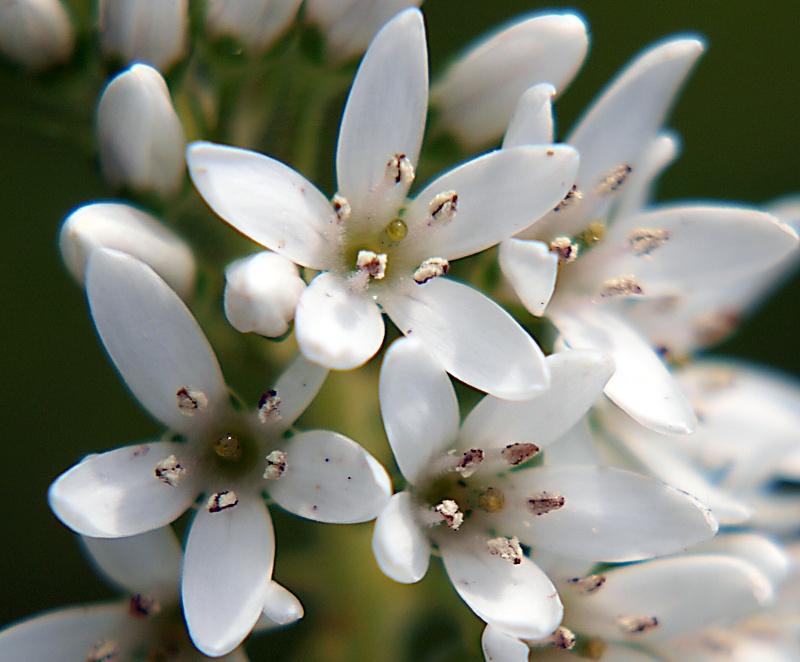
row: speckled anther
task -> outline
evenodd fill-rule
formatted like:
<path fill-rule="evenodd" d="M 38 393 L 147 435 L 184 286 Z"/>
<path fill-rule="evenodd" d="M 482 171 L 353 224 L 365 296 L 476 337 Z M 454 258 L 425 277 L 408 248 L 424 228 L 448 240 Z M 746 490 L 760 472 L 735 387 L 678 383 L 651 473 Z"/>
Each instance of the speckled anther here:
<path fill-rule="evenodd" d="M 547 514 L 564 506 L 565 502 L 565 498 L 555 493 L 545 491 L 534 495 L 528 498 L 527 503 L 529 509 L 534 515 L 539 516 Z"/>
<path fill-rule="evenodd" d="M 455 468 L 455 471 L 461 474 L 463 478 L 468 478 L 473 474 L 484 460 L 484 453 L 482 449 L 475 448 L 477 449 L 471 449 L 465 452 Z"/>
<path fill-rule="evenodd" d="M 191 416 L 201 410 L 205 409 L 208 405 L 208 399 L 205 393 L 190 386 L 182 386 L 176 393 L 176 398 L 178 409 L 185 415 Z"/>
<path fill-rule="evenodd" d="M 605 173 L 595 187 L 595 192 L 601 195 L 609 195 L 616 192 L 624 185 L 631 175 L 633 170 L 631 166 L 626 164 L 616 166 Z"/>
<path fill-rule="evenodd" d="M 659 622 L 657 616 L 620 616 L 617 620 L 621 630 L 627 634 L 639 634 L 658 627 Z"/>
<path fill-rule="evenodd" d="M 221 491 L 210 496 L 207 502 L 207 509 L 209 513 L 216 513 L 233 508 L 238 504 L 238 498 L 234 491 Z"/>
<path fill-rule="evenodd" d="M 633 275 L 622 275 L 617 278 L 607 280 L 601 283 L 600 296 L 604 298 L 632 296 L 636 296 L 644 294 L 644 290 Z"/>
<path fill-rule="evenodd" d="M 118 644 L 114 640 L 107 639 L 96 642 L 87 653 L 85 662 L 110 662 L 120 660 L 120 652 Z"/>
<path fill-rule="evenodd" d="M 508 445 L 500 451 L 503 458 L 510 466 L 514 467 L 523 463 L 532 458 L 540 452 L 540 448 L 536 445 L 532 443 L 514 443 Z"/>
<path fill-rule="evenodd" d="M 185 475 L 186 470 L 179 462 L 174 454 L 163 459 L 157 463 L 154 471 L 155 477 L 171 487 L 177 486 Z"/>
<path fill-rule="evenodd" d="M 396 184 L 401 184 L 407 187 L 412 183 L 415 177 L 415 173 L 414 168 L 410 161 L 405 154 L 396 154 L 387 162 L 386 174 L 386 178 L 388 182 Z"/>
<path fill-rule="evenodd" d="M 452 191 L 443 192 L 436 195 L 429 204 L 429 225 L 444 225 L 448 224 L 455 218 L 457 210 L 458 196 L 456 192 Z"/>
<path fill-rule="evenodd" d="M 572 584 L 576 586 L 580 594 L 589 594 L 593 593 L 602 587 L 606 581 L 606 576 L 601 574 L 595 574 L 582 578 L 577 577 L 569 580 Z"/>
<path fill-rule="evenodd" d="M 383 253 L 378 254 L 372 251 L 364 250 L 360 250 L 357 256 L 356 267 L 359 272 L 367 274 L 371 278 L 378 280 L 383 279 L 386 274 L 386 270 L 388 263 L 388 256 Z"/>
<path fill-rule="evenodd" d="M 515 537 L 511 538 L 501 537 L 497 537 L 487 541 L 488 548 L 491 555 L 498 556 L 503 559 L 509 561 L 514 565 L 518 565 L 522 562 L 523 552 L 518 539 Z"/>
<path fill-rule="evenodd" d="M 331 200 L 332 205 L 336 216 L 336 220 L 339 224 L 343 224 L 350 218 L 351 212 L 351 208 L 347 198 L 336 193 Z"/>
<path fill-rule="evenodd" d="M 261 423 L 274 422 L 280 421 L 282 417 L 280 410 L 281 399 L 275 390 L 270 389 L 264 392 L 259 400 L 258 409 L 258 417 Z"/>
<path fill-rule="evenodd" d="M 140 618 L 144 618 L 161 612 L 161 605 L 155 597 L 151 596 L 146 596 L 139 594 L 135 594 L 131 596 L 129 603 L 129 613 L 133 616 Z"/>
<path fill-rule="evenodd" d="M 444 499 L 441 503 L 437 504 L 434 510 L 441 515 L 442 519 L 447 523 L 448 527 L 455 531 L 459 529 L 463 522 L 464 516 L 456 502 L 450 499 Z"/>
<path fill-rule="evenodd" d="M 449 268 L 449 262 L 440 257 L 426 259 L 415 271 L 413 275 L 414 281 L 419 284 L 423 284 L 437 277 L 445 275 Z"/>
<path fill-rule="evenodd" d="M 583 197 L 576 184 L 573 185 L 562 200 L 552 211 L 556 213 L 568 207 Z"/>
<path fill-rule="evenodd" d="M 550 242 L 549 247 L 551 252 L 555 253 L 558 257 L 559 264 L 565 264 L 573 262 L 578 256 L 579 250 L 579 246 L 568 237 L 564 236 L 560 236 L 555 238 Z"/>
<path fill-rule="evenodd" d="M 669 240 L 670 236 L 668 230 L 653 228 L 639 228 L 627 234 L 628 243 L 630 252 L 636 256 L 650 255 L 651 252 L 659 247 Z"/>
<path fill-rule="evenodd" d="M 287 456 L 285 452 L 280 450 L 274 450 L 265 457 L 267 464 L 263 476 L 266 480 L 276 480 L 283 475 L 287 467 Z"/>

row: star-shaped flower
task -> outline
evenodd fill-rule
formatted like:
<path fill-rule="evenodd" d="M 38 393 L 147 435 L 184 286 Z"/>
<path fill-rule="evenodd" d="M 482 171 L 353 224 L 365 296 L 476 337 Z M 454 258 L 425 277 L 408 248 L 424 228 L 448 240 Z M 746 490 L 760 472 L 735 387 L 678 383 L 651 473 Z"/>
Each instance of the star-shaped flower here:
<path fill-rule="evenodd" d="M 341 121 L 336 160 L 338 192 L 330 201 L 300 174 L 273 159 L 244 150 L 205 143 L 193 143 L 186 154 L 191 176 L 199 192 L 218 215 L 245 235 L 306 268 L 320 271 L 300 297 L 294 321 L 299 348 L 311 360 L 332 369 L 353 369 L 368 361 L 380 348 L 384 335 L 383 311 L 404 334 L 421 338 L 450 374 L 486 392 L 511 399 L 527 398 L 547 383 L 547 373 L 541 351 L 524 330 L 499 306 L 472 288 L 445 278 L 450 261 L 482 251 L 529 225 L 562 199 L 577 170 L 577 155 L 570 147 L 540 146 L 496 151 L 475 159 L 439 177 L 408 201 L 406 196 L 413 181 L 424 129 L 428 92 L 427 53 L 422 15 L 410 8 L 389 22 L 376 36 L 357 72 Z"/>
<path fill-rule="evenodd" d="M 244 411 L 234 405 L 216 359 L 199 326 L 178 296 L 145 264 L 126 254 L 99 248 L 91 255 L 86 273 L 86 287 L 95 326 L 110 356 L 140 404 L 171 430 L 163 440 L 91 455 L 53 482 L 49 495 L 51 507 L 64 523 L 81 534 L 96 537 L 122 537 L 149 531 L 171 522 L 202 497 L 188 535 L 182 573 L 182 599 L 189 631 L 196 646 L 209 655 L 221 655 L 235 648 L 258 620 L 273 567 L 274 539 L 270 516 L 262 497 L 264 491 L 283 508 L 299 516 L 323 522 L 358 522 L 373 519 L 386 502 L 391 487 L 384 469 L 357 443 L 333 432 L 318 430 L 302 432 L 288 439 L 284 435 L 315 395 L 328 372 L 298 356 L 272 388 L 263 394 L 257 411 Z"/>

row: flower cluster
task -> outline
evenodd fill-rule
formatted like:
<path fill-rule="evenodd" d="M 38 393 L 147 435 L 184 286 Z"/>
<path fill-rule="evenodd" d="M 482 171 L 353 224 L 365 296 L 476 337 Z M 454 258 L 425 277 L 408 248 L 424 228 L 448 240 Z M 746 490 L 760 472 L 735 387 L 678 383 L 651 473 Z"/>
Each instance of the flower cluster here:
<path fill-rule="evenodd" d="M 588 50 L 587 26 L 573 13 L 527 15 L 473 45 L 430 82 L 426 28 L 420 2 L 347 0 L 210 0 L 190 8 L 188 1 L 99 0 L 89 47 L 82 24 L 56 0 L 13 0 L 0 6 L 0 54 L 24 76 L 81 73 L 90 48 L 112 73 L 92 104 L 93 156 L 114 200 L 88 202 L 69 212 L 60 228 L 59 247 L 66 268 L 85 293 L 96 334 L 128 390 L 163 431 L 145 442 L 121 431 L 122 447 L 86 455 L 52 482 L 47 498 L 54 515 L 80 538 L 99 571 L 126 595 L 110 603 L 64 608 L 0 630 L 0 658 L 12 660 L 245 660 L 248 637 L 294 624 L 319 606 L 283 578 L 281 563 L 299 562 L 308 587 L 336 581 L 311 523 L 343 524 L 344 555 L 369 542 L 357 533 L 372 521 L 371 565 L 397 584 L 430 584 L 431 556 L 436 556 L 452 589 L 481 623 L 483 656 L 489 661 L 590 659 L 617 662 L 800 659 L 797 532 L 800 521 L 800 385 L 757 366 L 698 356 L 726 335 L 799 261 L 800 200 L 790 199 L 761 210 L 733 203 L 653 203 L 656 180 L 677 155 L 678 138 L 664 127 L 671 107 L 705 46 L 698 38 L 675 37 L 654 45 L 629 63 L 562 142 L 555 133 L 554 102 L 575 76 Z M 318 185 L 328 113 L 348 86 L 327 184 Z M 372 421 L 354 439 L 317 422 L 324 405 L 342 408 L 341 419 Z M 335 382 L 343 371 L 361 381 Z M 226 224 L 259 246 L 250 248 Z M 477 636 L 463 648 L 478 654 Z"/>

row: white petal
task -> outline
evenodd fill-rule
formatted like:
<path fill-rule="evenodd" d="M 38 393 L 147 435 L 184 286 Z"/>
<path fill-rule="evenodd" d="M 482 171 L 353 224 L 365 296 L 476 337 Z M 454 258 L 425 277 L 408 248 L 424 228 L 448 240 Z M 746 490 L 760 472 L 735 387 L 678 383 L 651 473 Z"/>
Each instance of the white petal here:
<path fill-rule="evenodd" d="M 295 315 L 295 331 L 300 349 L 309 360 L 331 369 L 348 370 L 359 367 L 371 359 L 380 348 L 385 332 L 384 322 L 378 306 L 367 294 L 351 290 L 342 277 L 329 271 L 316 276 L 301 295 Z"/>
<path fill-rule="evenodd" d="M 641 213 L 653 198 L 653 190 L 657 179 L 669 165 L 675 161 L 680 151 L 680 140 L 677 135 L 669 131 L 663 131 L 652 140 L 650 145 L 643 154 L 638 168 L 637 175 L 624 185 L 616 207 L 615 214 L 618 219 Z"/>
<path fill-rule="evenodd" d="M 717 531 L 717 522 L 706 508 L 689 495 L 650 478 L 616 468 L 585 466 L 545 466 L 509 474 L 506 486 L 506 507 L 498 516 L 524 543 L 558 551 L 575 558 L 599 561 L 624 562 L 677 552 L 693 544 L 709 538 Z M 539 515 L 528 507 L 528 499 L 543 494 L 563 497 L 565 503 L 561 507 Z"/>
<path fill-rule="evenodd" d="M 215 37 L 232 36 L 251 50 L 257 53 L 264 51 L 270 46 L 291 26 L 302 0 L 211 0 L 206 11 L 205 24 L 206 32 Z"/>
<path fill-rule="evenodd" d="M 152 216 L 128 204 L 114 203 L 95 203 L 79 207 L 64 220 L 59 234 L 59 247 L 65 264 L 76 281 L 83 286 L 87 261 L 92 251 L 99 247 L 112 248 L 131 255 L 146 263 L 157 273 L 184 299 L 190 297 L 194 290 L 196 267 L 191 247 L 168 227 Z"/>
<path fill-rule="evenodd" d="M 536 241 L 526 241 L 510 238 L 501 242 L 498 259 L 501 269 L 525 307 L 532 314 L 539 317 L 543 315 L 553 293 L 555 287 L 558 270 L 558 257 L 556 253 L 550 252 L 547 244 Z"/>
<path fill-rule="evenodd" d="M 529 335 L 500 307 L 484 295 L 468 286 L 443 278 L 437 278 L 402 295 L 395 296 L 383 303 L 385 310 L 405 335 L 420 338 L 426 348 L 444 367 L 451 375 L 478 389 L 498 397 L 516 400 L 530 398 L 549 382 L 549 373 L 541 351 Z"/>
<path fill-rule="evenodd" d="M 551 376 L 550 387 L 532 399 L 512 402 L 487 396 L 470 412 L 463 424 L 459 439 L 461 446 L 488 448 L 502 448 L 511 443 L 533 443 L 543 449 L 555 442 L 579 421 L 602 394 L 602 390 L 613 370 L 613 363 L 607 355 L 596 352 L 571 350 L 550 355 L 546 360 Z"/>
<path fill-rule="evenodd" d="M 391 492 L 387 474 L 369 455 L 363 448 L 343 435 L 323 430 L 315 430 L 301 433 L 288 440 L 283 447 L 287 457 L 287 466 L 284 474 L 269 484 L 269 495 L 283 508 L 299 516 L 319 522 L 350 523 L 367 521 L 375 518 L 385 505 Z"/>
<path fill-rule="evenodd" d="M 176 485 L 169 485 L 155 476 L 156 464 L 174 454 L 180 463 L 185 455 L 186 445 L 169 442 L 158 442 L 145 445 L 125 447 L 97 455 L 91 455 L 62 475 L 51 485 L 48 495 L 50 506 L 59 519 L 76 532 L 87 536 L 112 538 L 135 535 L 169 524 L 187 509 L 194 501 L 198 492 L 196 479 L 192 479 L 192 467 L 187 468 L 187 475 Z"/>
<path fill-rule="evenodd" d="M 481 642 L 484 655 L 486 662 L 528 662 L 530 650 L 526 644 L 517 638 L 491 625 L 487 625 L 483 632 Z"/>
<path fill-rule="evenodd" d="M 548 447 L 544 459 L 545 465 L 599 465 L 608 463 L 602 456 L 596 440 L 589 426 L 595 422 L 587 415 L 560 437 L 557 443 Z"/>
<path fill-rule="evenodd" d="M 281 425 L 289 428 L 306 409 L 316 396 L 328 375 L 328 370 L 308 361 L 302 354 L 298 354 L 280 376 L 274 388 L 281 400 L 280 405 Z"/>
<path fill-rule="evenodd" d="M 569 84 L 583 61 L 588 45 L 587 27 L 577 15 L 567 13 L 531 17 L 521 20 L 481 41 L 459 57 L 432 91 L 432 98 L 442 111 L 441 128 L 455 133 L 468 148 L 475 148 L 498 140 L 508 124 L 518 100 L 525 90 L 536 83 L 549 82 L 561 93 Z"/>
<path fill-rule="evenodd" d="M 86 287 L 93 320 L 106 350 L 129 388 L 144 407 L 166 426 L 183 432 L 228 408 L 228 393 L 219 365 L 206 337 L 185 305 L 161 278 L 149 267 L 135 258 L 116 251 L 98 249 L 91 254 L 86 273 Z M 193 416 L 186 415 L 178 408 L 177 392 L 184 387 L 189 387 L 206 395 L 208 404 Z"/>
<path fill-rule="evenodd" d="M 403 250 L 425 257 L 438 256 L 451 260 L 470 255 L 492 246 L 526 228 L 559 203 L 573 183 L 578 163 L 578 154 L 569 146 L 528 146 L 496 151 L 474 159 L 440 176 L 419 193 L 403 214 L 411 235 L 404 240 Z M 449 223 L 429 226 L 430 203 L 437 195 L 454 190 L 458 196 L 456 217 Z"/>
<path fill-rule="evenodd" d="M 374 207 L 370 202 L 370 194 L 385 179 L 388 164 L 395 155 L 403 155 L 416 167 L 424 129 L 428 90 L 427 51 L 422 13 L 415 9 L 408 9 L 387 23 L 375 37 L 364 57 L 354 80 L 341 121 L 336 160 L 338 190 L 359 213 Z M 393 204 L 386 203 L 392 215 L 408 191 L 408 185 L 398 184 L 394 189 L 403 189 L 391 194 Z"/>
<path fill-rule="evenodd" d="M 179 593 L 179 580 L 182 561 L 182 550 L 175 534 L 171 527 L 163 527 L 149 532 L 124 538 L 114 539 L 82 537 L 82 541 L 98 568 L 110 579 L 131 594 L 160 595 L 162 599 L 177 602 Z"/>
<path fill-rule="evenodd" d="M 520 98 L 504 136 L 502 147 L 506 149 L 518 146 L 553 143 L 555 139 L 552 103 L 557 91 L 550 83 L 541 83 L 528 89 Z"/>
<path fill-rule="evenodd" d="M 297 304 L 306 284 L 300 276 L 297 266 L 286 258 L 270 251 L 264 251 L 236 261 L 227 266 L 225 274 L 224 307 L 226 317 L 231 325 L 242 333 L 254 332 L 267 337 L 278 337 L 286 334 L 294 317 Z"/>
<path fill-rule="evenodd" d="M 188 50 L 188 29 L 189 25 L 188 0 L 99 0 L 99 28 L 101 35 L 103 52 L 107 55 L 121 55 L 126 62 L 141 61 L 148 62 L 164 72 L 185 55 Z"/>
<path fill-rule="evenodd" d="M 389 578 L 401 583 L 414 583 L 422 579 L 428 571 L 431 551 L 431 543 L 415 519 L 413 498 L 409 492 L 405 491 L 393 495 L 386 506 L 377 517 L 372 540 L 372 548 L 379 567 Z"/>
<path fill-rule="evenodd" d="M 165 81 L 157 69 L 144 64 L 135 64 L 112 79 L 101 95 L 97 113 L 97 127 L 100 165 L 104 176 L 114 188 L 125 186 L 141 191 L 154 191 L 164 197 L 177 194 L 184 182 L 184 154 L 186 146 L 185 133 L 174 107 Z"/>
<path fill-rule="evenodd" d="M 445 567 L 451 582 L 460 596 L 481 619 L 510 635 L 529 638 L 538 638 L 552 633 L 560 624 L 563 610 L 556 588 L 536 564 L 524 556 L 518 565 L 489 553 L 488 546 L 481 549 L 459 544 L 442 545 L 440 549 Z"/>
<path fill-rule="evenodd" d="M 274 535 L 269 513 L 260 498 L 246 494 L 238 494 L 238 505 L 211 514 L 204 506 L 200 508 L 191 524 L 187 542 L 182 580 L 182 599 L 187 626 L 193 642 L 205 655 L 218 656 L 231 652 L 249 634 L 261 614 L 272 571 L 274 555 Z"/>
<path fill-rule="evenodd" d="M 127 633 L 132 624 L 130 618 L 128 601 L 118 601 L 113 603 L 61 609 L 25 620 L 2 630 L 0 634 L 0 658 L 9 662 L 60 661 L 85 660 L 96 643 L 104 639 L 113 639 Z"/>
<path fill-rule="evenodd" d="M 334 229 L 334 213 L 327 199 L 317 188 L 301 175 L 287 166 L 271 158 L 242 149 L 195 141 L 188 147 L 186 158 L 192 181 L 208 205 L 227 223 L 256 242 L 286 257 L 299 265 L 317 269 L 329 268 L 337 239 L 331 235 Z"/>
<path fill-rule="evenodd" d="M 603 574 L 607 580 L 595 591 L 581 593 L 577 585 L 568 586 L 561 590 L 570 615 L 570 625 L 582 633 L 620 641 L 641 642 L 668 639 L 701 629 L 713 623 L 731 621 L 766 603 L 772 597 L 772 590 L 766 578 L 747 562 L 719 555 L 689 555 L 667 559 L 661 559 L 611 570 Z M 632 621 L 657 618 L 657 624 L 632 633 L 628 627 L 636 629 Z"/>
<path fill-rule="evenodd" d="M 460 418 L 456 394 L 444 369 L 427 351 L 424 344 L 416 338 L 401 338 L 393 343 L 386 354 L 381 368 L 379 389 L 381 412 L 387 436 L 399 469 L 408 482 L 412 484 L 428 469 L 431 459 L 441 454 L 455 440 Z"/>
<path fill-rule="evenodd" d="M 745 532 L 732 532 L 719 535 L 692 548 L 690 553 L 707 554 L 721 554 L 735 557 L 749 562 L 769 579 L 776 592 L 780 586 L 786 579 L 792 567 L 791 558 L 783 546 L 762 534 Z"/>
<path fill-rule="evenodd" d="M 269 585 L 264 601 L 263 613 L 257 624 L 254 632 L 264 631 L 292 624 L 301 619 L 304 614 L 304 609 L 297 597 L 284 587 L 273 580 Z"/>
<path fill-rule="evenodd" d="M 59 0 L 19 0 L 0 4 L 0 53 L 17 62 L 30 71 L 38 71 L 69 58 L 73 53 L 75 38 L 69 15 Z"/>
<path fill-rule="evenodd" d="M 555 312 L 551 309 L 552 320 L 564 337 L 569 347 L 576 348 L 596 349 L 610 354 L 614 360 L 615 371 L 605 388 L 605 394 L 637 421 L 648 428 L 667 433 L 689 433 L 695 428 L 696 420 L 692 407 L 681 391 L 666 367 L 645 338 L 623 319 L 600 310 L 598 306 L 590 306 L 583 311 Z"/>

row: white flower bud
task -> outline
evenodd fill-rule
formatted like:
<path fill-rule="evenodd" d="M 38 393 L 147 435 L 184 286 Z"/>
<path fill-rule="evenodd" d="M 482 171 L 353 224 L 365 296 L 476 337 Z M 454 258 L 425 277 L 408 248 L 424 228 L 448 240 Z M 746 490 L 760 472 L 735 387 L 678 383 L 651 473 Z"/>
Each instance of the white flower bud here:
<path fill-rule="evenodd" d="M 152 190 L 164 196 L 175 195 L 183 183 L 185 167 L 184 156 L 186 141 L 182 125 L 172 104 L 168 88 L 159 71 L 147 65 L 136 64 L 114 78 L 108 85 L 100 98 L 97 120 L 101 167 L 104 175 L 112 186 L 126 185 L 136 190 Z"/>
<path fill-rule="evenodd" d="M 83 206 L 71 213 L 64 221 L 60 230 L 59 245 L 63 260 L 71 274 L 79 284 L 83 285 L 85 268 L 90 254 L 96 248 L 102 247 L 116 249 L 140 259 L 151 267 L 184 299 L 192 296 L 195 279 L 195 261 L 190 247 L 167 227 L 148 214 L 127 204 L 115 203 L 96 203 Z"/>
<path fill-rule="evenodd" d="M 257 53 L 264 51 L 288 29 L 297 13 L 302 0 L 208 0 L 205 28 L 210 37 L 232 36 L 249 49 Z"/>
<path fill-rule="evenodd" d="M 68 59 L 72 54 L 74 46 L 74 31 L 68 14 L 59 0 L 3 0 L 0 4 L 0 53 L 31 71 L 43 70 L 49 66 Z"/>
<path fill-rule="evenodd" d="M 286 333 L 293 318 L 298 301 L 307 284 L 300 278 L 297 266 L 285 258 L 268 250 L 231 263 L 226 270 L 226 285 L 224 295 L 224 305 L 226 317 L 232 326 L 242 333 L 254 332 L 269 337 L 277 337 Z"/>
<path fill-rule="evenodd" d="M 329 57 L 338 62 L 346 62 L 365 50 L 379 29 L 394 16 L 404 9 L 421 5 L 423 0 L 383 0 L 379 2 L 372 0 L 307 0 L 305 6 L 306 16 L 313 22 L 319 25 L 326 37 L 327 50 Z"/>
<path fill-rule="evenodd" d="M 188 0 L 99 0 L 99 26 L 103 51 L 108 56 L 119 55 L 128 63 L 139 61 L 148 62 L 164 72 L 188 53 Z"/>

